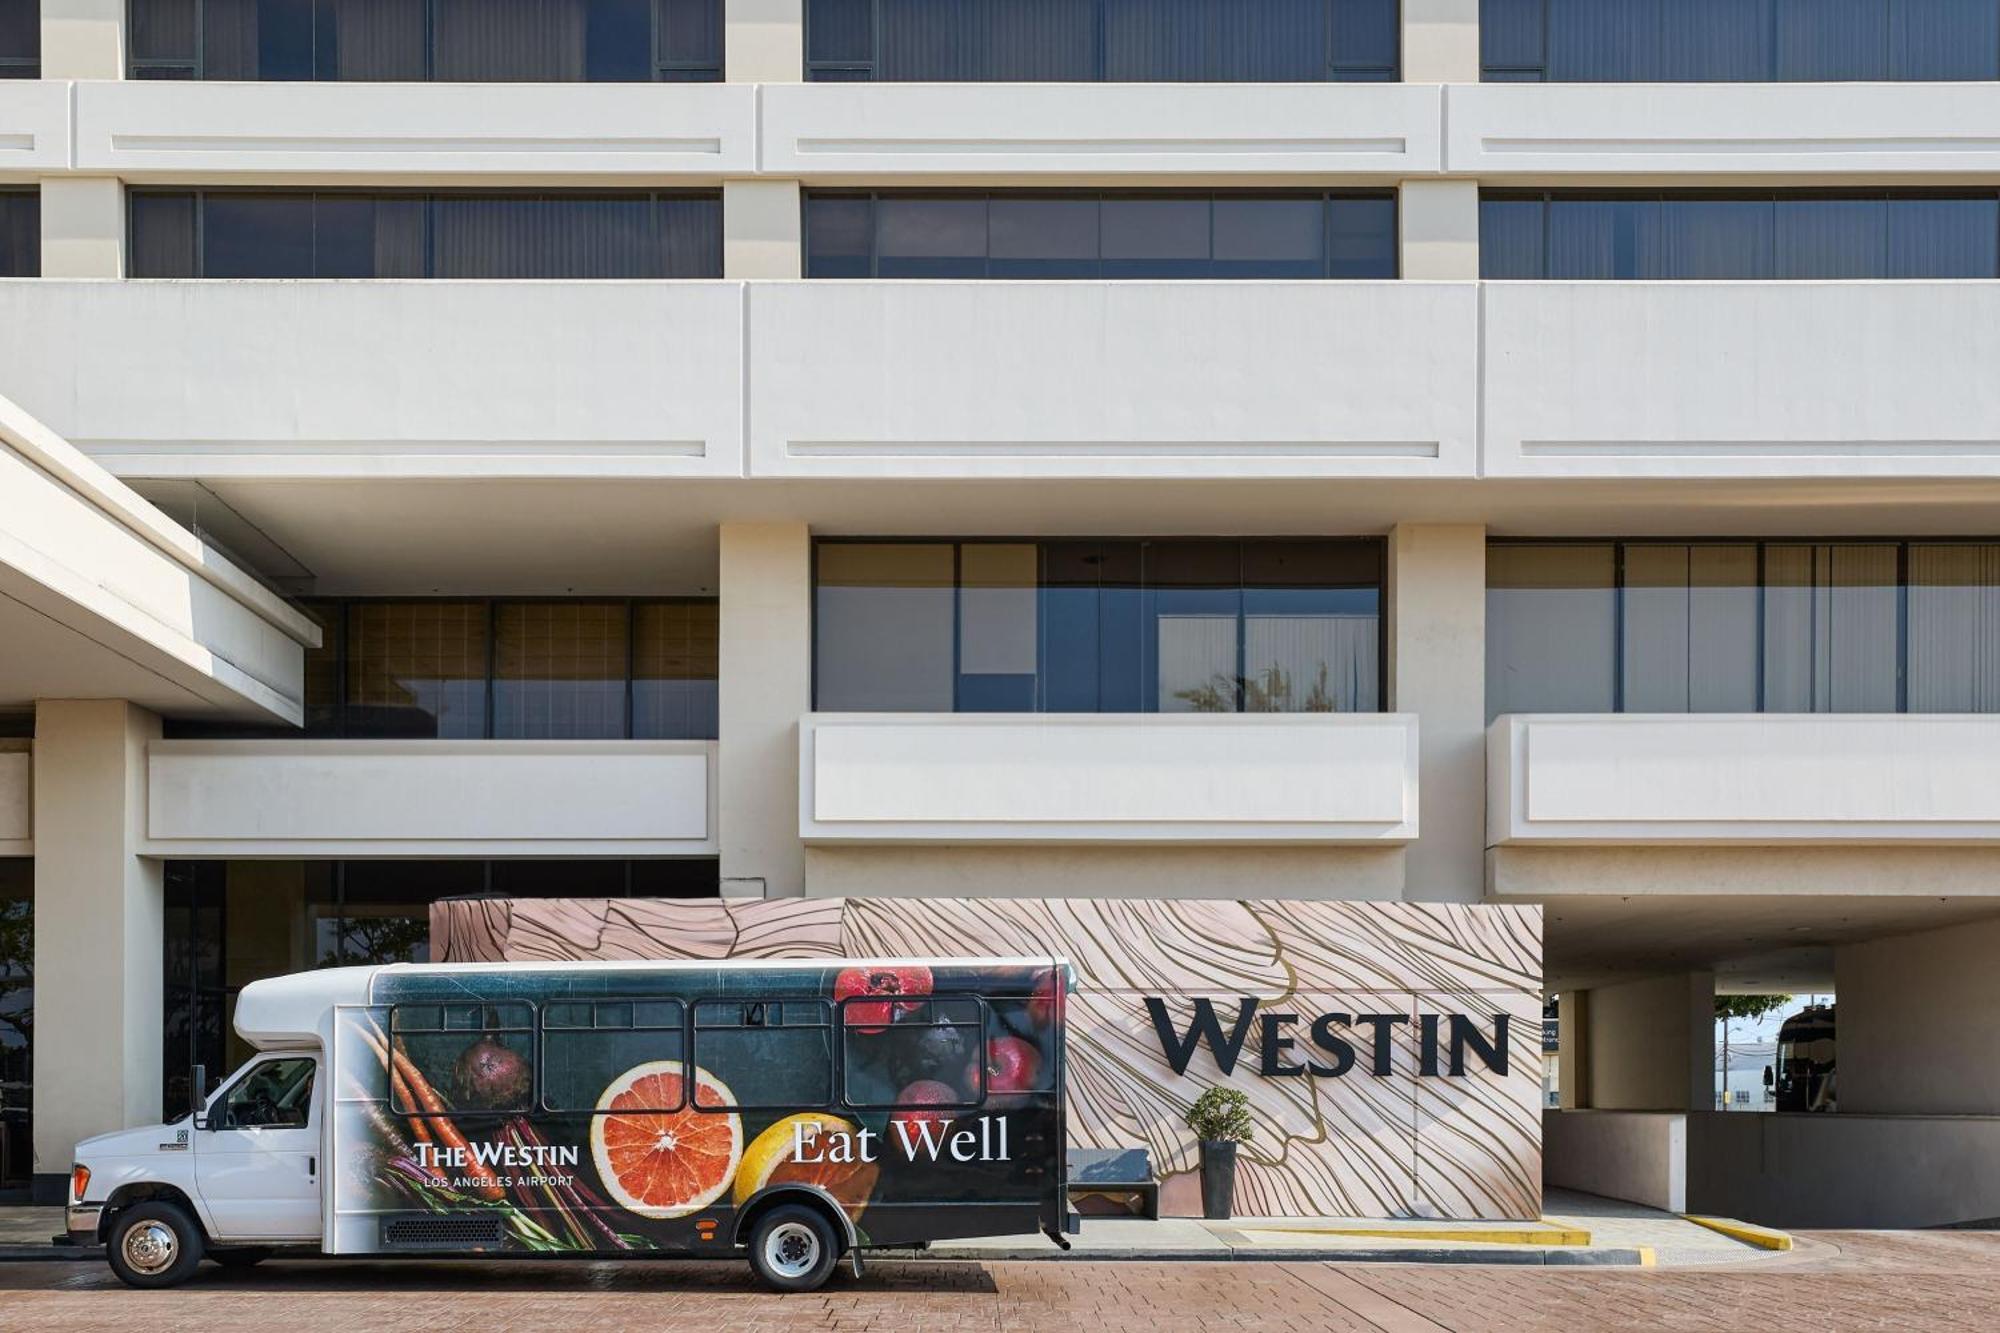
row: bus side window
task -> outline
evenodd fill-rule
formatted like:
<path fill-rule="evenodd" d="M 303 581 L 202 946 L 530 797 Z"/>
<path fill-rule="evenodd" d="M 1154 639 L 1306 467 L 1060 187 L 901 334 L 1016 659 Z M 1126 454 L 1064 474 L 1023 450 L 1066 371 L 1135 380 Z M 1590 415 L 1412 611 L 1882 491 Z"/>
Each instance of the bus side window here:
<path fill-rule="evenodd" d="M 729 1089 L 734 1104 L 697 1083 L 693 1103 L 699 1109 L 800 1110 L 825 1108 L 832 1103 L 833 1085 L 832 1019 L 828 1004 L 819 1000 L 730 1000 L 702 1000 L 695 1003 L 693 1063 Z"/>
<path fill-rule="evenodd" d="M 390 1039 L 415 1068 L 446 1111 L 512 1113 L 531 1109 L 534 1059 L 533 1008 L 525 1002 L 444 1002 L 395 1005 L 389 1013 Z M 427 1110 L 423 1092 L 398 1079 L 391 1082 L 391 1108 L 400 1115 L 423 1115 Z"/>
<path fill-rule="evenodd" d="M 972 997 L 940 997 L 898 1006 L 892 1011 L 878 1001 L 851 999 L 841 1004 L 843 1100 L 851 1108 L 885 1108 L 928 1105 L 956 1107 L 974 1107 L 982 1102 L 981 1037 L 986 1021 L 980 1001 Z"/>
<path fill-rule="evenodd" d="M 587 999 L 552 1001 L 542 1008 L 542 1108 L 554 1112 L 587 1112 L 594 1111 L 605 1089 L 631 1068 L 652 1061 L 685 1059 L 685 1008 L 678 1000 Z M 628 1107 L 634 1111 L 675 1111 L 685 1104 L 685 1090 L 671 1105 Z"/>

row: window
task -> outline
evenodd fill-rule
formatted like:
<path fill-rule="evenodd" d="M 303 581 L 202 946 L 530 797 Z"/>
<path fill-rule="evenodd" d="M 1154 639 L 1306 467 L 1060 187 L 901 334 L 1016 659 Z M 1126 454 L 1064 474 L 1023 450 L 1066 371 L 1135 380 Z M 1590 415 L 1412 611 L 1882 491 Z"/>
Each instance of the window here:
<path fill-rule="evenodd" d="M 1398 77 L 1400 28 L 1398 0 L 1266 0 L 1246 5 L 1237 0 L 806 0 L 807 75 L 811 80 L 967 81 L 1254 82 L 1393 81 Z"/>
<path fill-rule="evenodd" d="M 40 240 L 39 191 L 34 189 L 0 188 L 0 277 L 33 277 L 40 275 Z M 0 14 L 4 14 L 5 0 L 0 0 Z M 0 65 L 0 74 L 4 74 L 5 65 Z"/>
<path fill-rule="evenodd" d="M 604 999 L 551 1002 L 542 1008 L 541 1106 L 551 1112 L 594 1112 L 601 1093 L 625 1072 L 648 1061 L 685 1059 L 685 1009 L 678 1000 Z M 671 1112 L 686 1104 L 684 1088 L 674 1105 L 634 1106 L 628 1110 Z"/>
<path fill-rule="evenodd" d="M 305 667 L 306 735 L 353 737 L 587 739 L 715 739 L 718 608 L 713 598 L 643 600 L 526 599 L 505 601 L 446 599 L 311 601 L 300 605 L 323 629 L 322 647 L 307 652 Z M 170 720 L 169 733 L 176 738 L 250 734 L 297 735 L 290 729 L 267 731 Z"/>
<path fill-rule="evenodd" d="M 397 1005 L 390 1010 L 390 1040 L 447 1111 L 461 1114 L 526 1112 L 533 1107 L 533 1007 L 522 1002 Z M 428 1098 L 422 1088 L 409 1084 L 399 1069 L 391 1080 L 390 1106 L 399 1115 L 429 1115 Z"/>
<path fill-rule="evenodd" d="M 722 0 L 129 0 L 131 76 L 139 79 L 573 82 L 715 81 L 722 74 Z M 7 6 L 23 0 L 0 0 L 0 16 Z"/>
<path fill-rule="evenodd" d="M 806 276 L 810 278 L 975 278 L 994 279 L 1393 278 L 1397 275 L 1396 200 L 1391 193 L 1047 193 L 1013 192 L 887 193 L 809 192 L 806 198 Z"/>
<path fill-rule="evenodd" d="M 698 1083 L 692 1100 L 697 1109 L 792 1111 L 830 1106 L 833 1092 L 832 1024 L 828 1005 L 824 1001 L 792 999 L 732 999 L 698 1001 L 694 1010 L 694 1063 L 720 1081 L 736 1097 L 733 1104 Z"/>
<path fill-rule="evenodd" d="M 0 0 L 0 79 L 36 79 L 40 73 L 40 23 L 39 0 Z"/>
<path fill-rule="evenodd" d="M 28 1185 L 33 1173 L 32 1141 L 34 991 L 34 861 L 28 857 L 0 858 L 0 1189 Z"/>
<path fill-rule="evenodd" d="M 841 1003 L 843 1098 L 848 1107 L 877 1109 L 906 1106 L 972 1107 L 984 1100 L 984 1061 L 982 1057 L 986 1020 L 979 999 L 946 997 L 898 1008 L 891 1023 L 881 1023 L 883 1004 L 851 1000 Z"/>
<path fill-rule="evenodd" d="M 141 278 L 298 278 L 657 279 L 721 277 L 720 196 L 713 192 L 480 192 L 416 194 L 353 191 L 135 190 L 129 193 L 132 277 Z"/>
<path fill-rule="evenodd" d="M 1482 0 L 1480 32 L 1483 79 L 1490 81 L 1613 82 L 1817 82 L 1868 80 L 1992 80 L 2000 77 L 2000 0 Z"/>
<path fill-rule="evenodd" d="M 816 547 L 816 706 L 832 711 L 1033 712 L 1346 712 L 1379 709 L 1381 546 L 1373 541 L 1190 541 L 914 542 L 825 541 Z"/>
<path fill-rule="evenodd" d="M 1497 543 L 1488 549 L 1488 715 L 1515 712 L 2000 712 L 2000 544 L 1968 542 L 1655 542 Z"/>
<path fill-rule="evenodd" d="M 212 1115 L 219 1129 L 307 1128 L 310 1124 L 316 1061 L 307 1057 L 267 1060 L 256 1065 L 230 1088 Z"/>
<path fill-rule="evenodd" d="M 1489 279 L 1671 280 L 2000 278 L 2000 191 L 1959 192 L 1811 191 L 1635 192 L 1481 192 L 1481 274 Z"/>

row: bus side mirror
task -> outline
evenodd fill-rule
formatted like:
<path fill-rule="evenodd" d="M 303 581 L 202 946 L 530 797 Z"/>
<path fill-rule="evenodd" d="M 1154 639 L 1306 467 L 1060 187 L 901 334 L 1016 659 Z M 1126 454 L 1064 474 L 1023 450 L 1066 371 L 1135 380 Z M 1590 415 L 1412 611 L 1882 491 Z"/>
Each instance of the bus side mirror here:
<path fill-rule="evenodd" d="M 195 1064 L 192 1068 L 190 1076 L 190 1097 L 193 1127 L 197 1130 L 207 1130 L 211 1125 L 206 1113 L 207 1085 L 205 1065 Z"/>

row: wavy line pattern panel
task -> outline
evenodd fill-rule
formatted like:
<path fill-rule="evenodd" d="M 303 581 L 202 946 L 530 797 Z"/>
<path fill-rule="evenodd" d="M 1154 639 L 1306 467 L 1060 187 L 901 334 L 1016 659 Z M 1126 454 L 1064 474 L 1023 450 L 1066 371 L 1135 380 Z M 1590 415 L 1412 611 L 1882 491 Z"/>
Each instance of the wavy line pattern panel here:
<path fill-rule="evenodd" d="M 437 956 L 457 961 L 640 958 L 974 956 L 1056 953 L 1070 958 L 1078 974 L 1069 1027 L 1069 1138 L 1075 1147 L 1147 1147 L 1171 1203 L 1192 1198 L 1199 1150 L 1182 1117 L 1203 1088 L 1224 1083 L 1248 1093 L 1256 1134 L 1239 1154 L 1237 1212 L 1245 1216 L 1534 1218 L 1540 1211 L 1540 913 L 1537 908 L 1394 903 L 1049 899 L 856 899 L 747 900 L 532 900 L 440 903 L 432 909 Z M 1509 1073 L 1495 1073 L 1471 1050 L 1462 1076 L 1421 1075 L 1420 1016 L 1463 1014 L 1491 1041 L 1497 1014 L 1509 1018 Z M 1188 1032 L 1196 999 L 1210 1000 L 1224 1035 L 1233 1034 L 1245 1000 L 1255 1003 L 1230 1072 L 1221 1069 L 1211 1042 L 1192 1051 L 1184 1074 L 1174 1074 L 1146 1000 L 1161 999 L 1178 1040 Z M 1338 1047 L 1310 1041 L 1316 1018 L 1341 1015 L 1326 1031 L 1353 1047 L 1353 1063 L 1339 1074 L 1265 1074 L 1266 1032 L 1293 1042 L 1270 1053 L 1275 1067 L 1339 1064 Z M 1394 1016 L 1378 1027 L 1390 1047 L 1388 1073 L 1374 1073 L 1376 1027 L 1364 1015 Z M 1449 1017 L 1439 1019 L 1439 1059 L 1450 1060 Z M 1295 1017 L 1268 1030 L 1265 1019 L 1282 1013 Z"/>

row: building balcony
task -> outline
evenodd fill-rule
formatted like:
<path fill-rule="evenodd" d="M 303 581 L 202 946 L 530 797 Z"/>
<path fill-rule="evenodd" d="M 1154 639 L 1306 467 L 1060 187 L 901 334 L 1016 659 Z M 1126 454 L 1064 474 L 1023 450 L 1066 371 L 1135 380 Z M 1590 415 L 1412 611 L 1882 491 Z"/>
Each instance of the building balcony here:
<path fill-rule="evenodd" d="M 813 714 L 800 725 L 800 836 L 809 843 L 1161 843 L 1372 844 L 1409 842 L 1417 835 L 1417 719 L 1401 714 Z"/>
<path fill-rule="evenodd" d="M 1484 459 L 1487 476 L 1624 478 L 1985 477 L 2000 475 L 2000 384 L 1989 371 L 2000 359 L 2000 282 L 1779 282 L 1487 283 L 1483 289 Z"/>
<path fill-rule="evenodd" d="M 63 83 L 0 79 L 0 181 L 31 180 L 41 173 L 65 171 L 70 165 L 70 103 L 68 86 Z"/>
<path fill-rule="evenodd" d="M 1488 845 L 1737 844 L 1989 844 L 2000 841 L 2000 716 L 1935 714 L 1582 714 L 1502 716 L 1488 729 Z"/>
<path fill-rule="evenodd" d="M 161 79 L 75 83 L 75 169 L 133 180 L 170 179 L 179 182 L 365 179 L 372 183 L 419 176 L 428 184 L 456 177 L 490 185 L 508 177 L 581 182 L 636 176 L 709 181 L 755 169 L 755 86 L 714 84 L 462 84 L 314 82 L 220 83 Z"/>
<path fill-rule="evenodd" d="M 714 741 L 343 741 L 304 739 L 272 741 L 154 741 L 148 746 L 145 852 L 168 857 L 368 857 L 655 856 L 716 854 Z"/>
<path fill-rule="evenodd" d="M 1490 180 L 1527 176 L 1542 185 L 1572 177 L 1731 177 L 1839 178 L 1850 184 L 1857 175 L 1937 178 L 1950 174 L 1989 174 L 2000 169 L 2000 137 L 1982 129 L 2000 116 L 2000 84 L 1967 82 L 1827 83 L 1487 83 L 1452 85 L 1445 90 L 1445 169 Z"/>
<path fill-rule="evenodd" d="M 31 279 L 0 283 L 0 388 L 118 475 L 150 477 L 695 476 L 741 474 L 743 299 L 742 284 L 669 282 L 169 281 L 114 283 Z"/>
<path fill-rule="evenodd" d="M 752 475 L 792 477 L 1470 477 L 1475 469 L 1477 293 L 1472 284 L 1323 281 L 1116 282 L 828 281 L 752 285 L 749 302 Z"/>
<path fill-rule="evenodd" d="M 762 171 L 823 182 L 932 180 L 951 177 L 1025 176 L 1048 179 L 1163 176 L 1188 177 L 1361 176 L 1385 182 L 1441 170 L 1439 86 L 1395 83 L 1251 84 L 1066 83 L 1054 84 L 824 82 L 762 86 Z"/>

